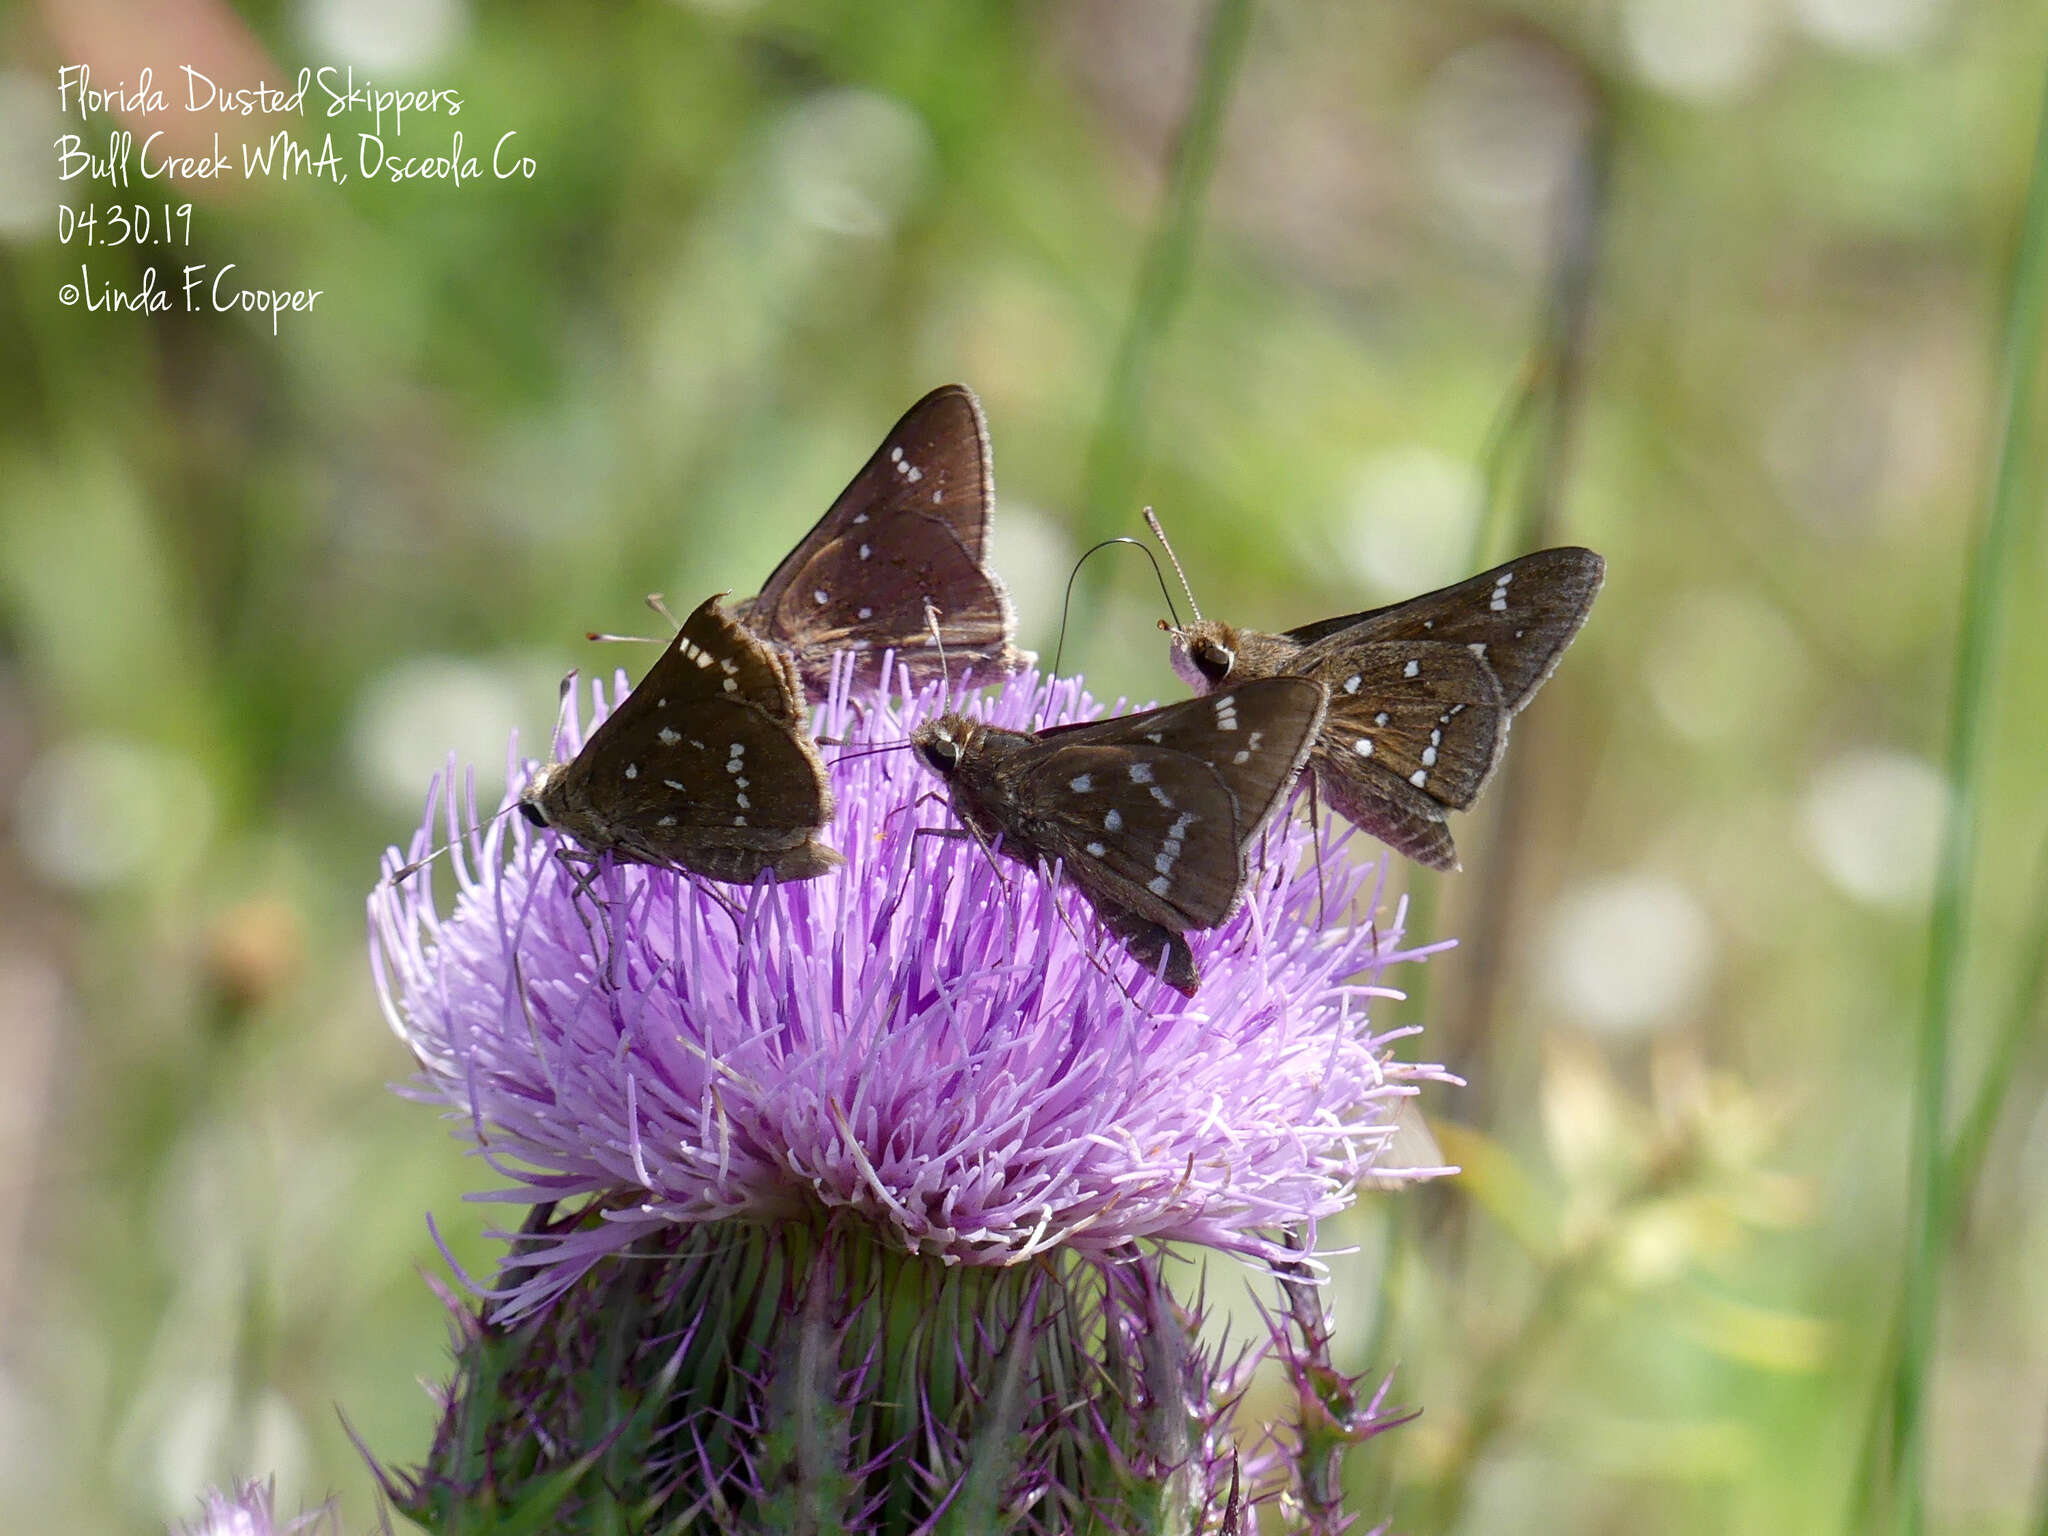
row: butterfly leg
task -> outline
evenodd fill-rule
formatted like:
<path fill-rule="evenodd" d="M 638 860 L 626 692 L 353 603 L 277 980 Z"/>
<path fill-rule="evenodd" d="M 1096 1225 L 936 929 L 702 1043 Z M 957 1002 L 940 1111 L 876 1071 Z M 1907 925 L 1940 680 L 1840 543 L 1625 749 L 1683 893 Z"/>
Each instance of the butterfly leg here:
<path fill-rule="evenodd" d="M 570 873 L 573 882 L 572 905 L 590 938 L 599 972 L 608 978 L 617 949 L 608 903 L 595 890 L 595 878 L 605 856 L 582 849 L 564 846 L 557 848 L 554 855 Z M 591 907 L 595 909 L 603 931 L 602 943 L 585 910 L 583 902 L 576 900 L 577 896 L 587 896 Z"/>
<path fill-rule="evenodd" d="M 1007 888 L 1008 883 L 1006 873 L 996 859 L 993 850 L 970 829 L 958 827 L 942 828 L 916 828 L 912 832 L 913 845 L 919 839 L 927 837 L 947 841 L 971 841 L 981 850 L 998 880 Z"/>
<path fill-rule="evenodd" d="M 536 1060 L 545 1063 L 548 1058 L 543 1050 L 538 1023 L 534 1015 L 519 953 L 515 950 L 512 959 L 513 981 L 530 1042 L 534 1047 Z"/>
<path fill-rule="evenodd" d="M 1135 1007 L 1149 1016 L 1151 1012 L 1119 975 L 1106 963 L 1098 952 L 1099 947 L 1083 936 L 1059 898 L 1059 888 L 1055 885 L 1052 891 L 1052 905 L 1056 914 L 1090 964 L 1117 987 Z"/>
<path fill-rule="evenodd" d="M 678 869 L 679 875 L 690 883 L 695 890 L 725 911 L 735 924 L 737 930 L 741 926 L 744 910 L 743 906 L 727 896 L 714 884 L 691 871 Z"/>
<path fill-rule="evenodd" d="M 917 838 L 930 837 L 950 841 L 969 840 L 975 843 L 988 863 L 999 887 L 1005 894 L 1005 910 L 1014 938 L 1017 916 L 1013 890 L 1006 871 L 996 857 L 996 848 L 1000 846 L 1000 835 L 995 846 L 988 843 L 972 827 L 950 827 L 946 828 L 920 828 L 913 831 L 913 851 Z"/>
<path fill-rule="evenodd" d="M 1325 880 L 1322 851 L 1319 795 L 1316 776 L 1312 772 L 1307 775 L 1311 834 L 1311 855 L 1315 863 L 1317 880 L 1317 926 L 1319 930 L 1327 927 Z"/>
<path fill-rule="evenodd" d="M 937 802 L 943 804 L 949 803 L 945 795 L 936 790 L 927 790 L 906 804 L 900 804 L 887 813 L 883 819 L 885 825 L 896 816 L 904 812 L 914 810 L 927 803 Z M 960 829 L 945 829 L 948 835 L 956 837 L 962 834 Z M 936 833 L 941 829 L 927 829 Z"/>

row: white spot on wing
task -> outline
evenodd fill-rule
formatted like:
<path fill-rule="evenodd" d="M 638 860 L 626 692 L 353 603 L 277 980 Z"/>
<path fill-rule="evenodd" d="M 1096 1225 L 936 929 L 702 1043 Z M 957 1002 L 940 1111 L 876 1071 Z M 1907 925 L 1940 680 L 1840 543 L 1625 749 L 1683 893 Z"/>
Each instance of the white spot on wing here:
<path fill-rule="evenodd" d="M 1369 758 L 1373 753 L 1373 742 L 1368 738 L 1361 737 L 1355 741 L 1354 748 L 1358 755 Z"/>
<path fill-rule="evenodd" d="M 1419 674 L 1419 661 L 1412 659 L 1404 665 L 1403 674 L 1405 678 L 1416 678 Z"/>
<path fill-rule="evenodd" d="M 1118 810 L 1112 808 L 1104 815 L 1104 828 L 1111 833 L 1119 832 L 1123 825 L 1123 818 Z"/>
<path fill-rule="evenodd" d="M 1086 851 L 1092 856 L 1098 859 L 1104 857 L 1107 851 L 1105 845 L 1099 842 L 1091 842 L 1086 845 Z"/>
<path fill-rule="evenodd" d="M 1147 883 L 1147 888 L 1155 894 L 1163 897 L 1170 887 L 1168 878 L 1162 874 L 1156 876 Z"/>
<path fill-rule="evenodd" d="M 814 602 L 821 606 L 826 605 L 830 600 L 827 591 L 823 589 L 818 589 L 813 592 Z"/>
<path fill-rule="evenodd" d="M 1070 780 L 1070 790 L 1076 793 L 1088 793 L 1092 788 L 1092 776 L 1088 774 L 1082 774 Z"/>
<path fill-rule="evenodd" d="M 1140 761 L 1131 763 L 1128 770 L 1129 778 L 1133 783 L 1148 784 L 1153 781 L 1153 773 L 1151 764 Z"/>
<path fill-rule="evenodd" d="M 857 618 L 863 621 L 873 618 L 873 609 L 870 607 L 862 607 L 857 612 Z"/>
<path fill-rule="evenodd" d="M 682 739 L 680 733 L 671 728 L 664 726 L 658 733 L 658 738 L 663 745 L 672 746 Z"/>
<path fill-rule="evenodd" d="M 636 764 L 628 764 L 624 770 L 624 776 L 628 781 L 637 779 L 639 770 Z"/>
<path fill-rule="evenodd" d="M 1362 680 L 1362 675 L 1354 674 L 1347 679 L 1343 686 L 1346 693 L 1355 695 L 1359 690 Z"/>
<path fill-rule="evenodd" d="M 1428 775 L 1425 769 L 1417 769 L 1410 777 L 1409 782 L 1419 789 L 1425 785 Z"/>

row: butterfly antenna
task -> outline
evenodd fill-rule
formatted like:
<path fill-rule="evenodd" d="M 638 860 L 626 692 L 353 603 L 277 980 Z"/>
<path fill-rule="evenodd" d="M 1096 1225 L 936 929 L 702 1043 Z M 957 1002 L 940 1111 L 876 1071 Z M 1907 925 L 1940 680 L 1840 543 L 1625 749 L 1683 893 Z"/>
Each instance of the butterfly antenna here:
<path fill-rule="evenodd" d="M 578 670 L 573 668 L 566 672 L 559 686 L 557 715 L 550 750 L 559 756 L 569 723 L 575 712 L 575 694 L 579 676 Z"/>
<path fill-rule="evenodd" d="M 1074 584 L 1086 560 L 1098 552 L 1113 545 L 1129 545 L 1140 549 L 1151 562 L 1170 613 L 1174 615 L 1174 626 L 1178 628 L 1178 618 L 1169 589 L 1150 549 L 1140 541 L 1126 536 L 1117 536 L 1099 542 L 1083 553 L 1076 561 L 1071 571 L 1063 599 L 1061 624 L 1051 675 L 1058 677 Z"/>
<path fill-rule="evenodd" d="M 610 632 L 586 631 L 586 640 L 591 642 L 606 643 L 666 644 L 655 637 L 609 633 Z"/>
<path fill-rule="evenodd" d="M 389 883 L 395 886 L 402 883 L 429 866 L 441 855 L 449 851 L 454 845 L 455 839 L 436 845 L 420 857 L 398 867 L 388 877 Z M 503 807 L 471 828 L 471 832 L 481 831 L 517 808 L 517 800 Z"/>
<path fill-rule="evenodd" d="M 1148 506 L 1143 513 L 1146 522 L 1166 553 L 1180 579 L 1196 621 L 1200 622 L 1201 616 L 1193 595 L 1191 586 L 1154 510 Z"/>
<path fill-rule="evenodd" d="M 908 749 L 914 744 L 907 740 L 866 747 L 861 750 L 841 752 L 831 760 L 833 765 L 883 753 Z"/>
<path fill-rule="evenodd" d="M 683 626 L 676 620 L 671 612 L 666 606 L 661 593 L 649 593 L 644 600 L 647 605 L 676 631 L 680 631 Z"/>
<path fill-rule="evenodd" d="M 927 596 L 923 602 L 926 623 L 934 645 L 938 648 L 942 676 L 943 697 L 950 702 L 950 675 L 940 627 L 942 612 Z"/>

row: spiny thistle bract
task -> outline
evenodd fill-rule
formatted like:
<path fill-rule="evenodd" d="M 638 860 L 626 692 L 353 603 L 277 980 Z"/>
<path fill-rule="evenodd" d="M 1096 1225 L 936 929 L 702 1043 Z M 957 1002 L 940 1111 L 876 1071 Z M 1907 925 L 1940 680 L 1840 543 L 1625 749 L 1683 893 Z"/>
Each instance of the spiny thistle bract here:
<path fill-rule="evenodd" d="M 1171 1532 L 1251 1529 L 1247 1507 L 1288 1457 L 1238 1458 L 1224 1424 L 1238 1378 L 1161 1283 L 1161 1244 L 1200 1245 L 1298 1273 L 1293 1234 L 1342 1208 L 1391 1135 L 1394 1105 L 1438 1069 L 1394 1062 L 1366 1011 L 1399 932 L 1351 917 L 1376 875 L 1297 818 L 1270 830 L 1244 906 L 1221 930 L 1190 935 L 1205 981 L 1189 1000 L 1134 968 L 1070 887 L 961 843 L 914 835 L 949 823 L 933 777 L 896 743 L 958 696 L 848 691 L 845 670 L 812 725 L 829 742 L 843 870 L 802 883 L 724 889 L 643 865 L 569 865 L 555 837 L 434 792 L 412 858 L 444 819 L 454 846 L 456 899 L 444 915 L 425 876 L 382 882 L 370 898 L 373 963 L 389 1021 L 419 1060 L 412 1094 L 441 1105 L 502 1182 L 481 1197 L 531 1209 L 478 1318 L 464 1316 L 445 1420 L 427 1466 L 388 1484 L 404 1511 L 439 1531 L 497 1530 L 529 1518 L 552 1530 Z M 965 707 L 1014 728 L 1097 715 L 1078 683 L 1025 676 Z M 1337 1396 L 1320 1341 L 1280 1354 L 1307 1400 Z M 1343 1431 L 1353 1439 L 1385 1423 L 1374 1399 Z M 592 689 L 599 716 L 627 685 Z"/>

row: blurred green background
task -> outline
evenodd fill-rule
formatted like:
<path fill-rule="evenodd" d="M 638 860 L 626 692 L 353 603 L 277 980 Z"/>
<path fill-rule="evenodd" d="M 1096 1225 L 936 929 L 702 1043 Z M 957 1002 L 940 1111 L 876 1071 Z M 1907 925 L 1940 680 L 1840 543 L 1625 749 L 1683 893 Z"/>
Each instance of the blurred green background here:
<path fill-rule="evenodd" d="M 1074 553 L 1159 507 L 1207 612 L 1274 628 L 1413 594 L 1539 542 L 1586 542 L 1609 557 L 1609 585 L 1565 667 L 1518 727 L 1504 780 L 1458 829 L 1462 875 L 1417 877 L 1419 937 L 1461 936 L 1403 1010 L 1469 1087 L 1428 1103 L 1463 1180 L 1361 1205 L 1335 1294 L 1349 1366 L 1385 1370 L 1424 1417 L 1351 1459 L 1358 1508 L 1413 1532 L 1809 1532 L 1843 1528 L 1900 1280 L 1911 1071 L 1964 563 L 1996 442 L 1995 361 L 2048 41 L 2041 4 L 1965 0 L 1620 0 L 1499 5 L 1269 0 L 1205 53 L 1207 6 L 1171 1 L 532 4 L 46 0 L 0 20 L 0 1150 L 0 1523 L 17 1530 L 157 1530 L 210 1480 L 276 1470 L 286 1506 L 338 1490 L 350 1529 L 372 1523 L 370 1480 L 336 1413 L 393 1463 L 425 1452 L 446 1324 L 420 1273 L 445 1274 L 423 1212 L 467 1266 L 489 1270 L 469 1165 L 431 1114 L 386 1092 L 409 1063 L 380 1020 L 364 956 L 362 898 L 451 748 L 497 793 L 509 729 L 538 751 L 565 668 L 610 663 L 582 631 L 642 627 L 641 593 L 750 592 L 918 393 L 960 378 L 988 409 L 999 493 L 996 551 L 1031 645 L 1049 657 Z M 57 66 L 84 60 L 102 85 L 191 62 L 225 81 L 352 64 L 360 80 L 459 89 L 461 118 L 407 120 L 405 150 L 435 153 L 457 126 L 487 161 L 482 181 L 107 188 L 58 183 L 56 136 L 103 142 L 113 118 L 58 118 Z M 2048 1427 L 2048 1115 L 2026 1050 L 1952 1255 L 1933 1396 L 1933 1526 L 1949 1533 L 2029 1530 Z M 2022 971 L 2048 779 L 2048 571 L 2034 479 L 1995 685 L 1981 872 L 1958 1017 L 1958 1096 L 1971 1092 Z M 1105 696 L 1175 697 L 1144 562 L 1112 554 L 1084 577 L 1066 654 Z M 121 288 L 228 260 L 266 286 L 325 289 L 311 316 L 104 314 L 56 302 L 82 263 Z M 56 240 L 57 203 L 160 202 L 194 202 L 192 246 L 85 250 Z M 1205 57 L 1223 86 L 1213 176 L 1172 174 Z M 511 129 L 534 179 L 489 179 L 488 146 Z"/>

